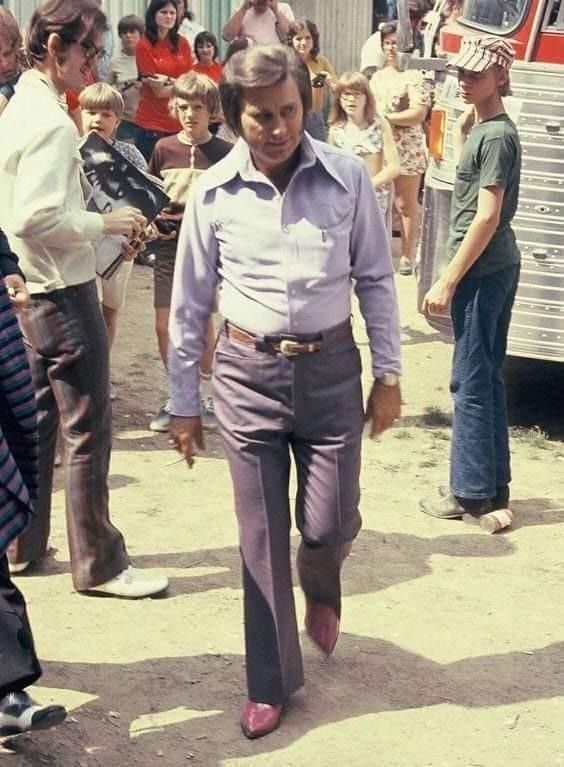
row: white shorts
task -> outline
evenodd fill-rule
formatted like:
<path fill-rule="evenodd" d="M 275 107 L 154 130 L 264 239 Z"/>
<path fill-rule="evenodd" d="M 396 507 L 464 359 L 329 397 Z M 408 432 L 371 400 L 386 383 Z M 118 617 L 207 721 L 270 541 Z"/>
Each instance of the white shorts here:
<path fill-rule="evenodd" d="M 133 261 L 123 261 L 115 272 L 107 279 L 101 278 L 98 274 L 96 277 L 98 296 L 101 303 L 108 308 L 118 310 L 122 308 L 125 302 L 127 284 L 130 276 L 133 265 Z"/>

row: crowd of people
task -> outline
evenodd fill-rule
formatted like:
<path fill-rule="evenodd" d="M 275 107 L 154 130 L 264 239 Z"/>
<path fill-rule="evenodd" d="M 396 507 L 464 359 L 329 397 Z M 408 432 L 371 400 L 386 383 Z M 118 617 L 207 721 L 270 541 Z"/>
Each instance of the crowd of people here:
<path fill-rule="evenodd" d="M 184 0 L 149 0 L 144 20 L 131 14 L 117 21 L 118 47 L 98 0 L 47 0 L 33 14 L 23 39 L 10 12 L 0 7 L 0 269 L 1 388 L 0 539 L 0 654 L 0 736 L 57 725 L 66 716 L 62 706 L 39 707 L 24 691 L 41 674 L 22 597 L 11 579 L 42 559 L 47 552 L 54 464 L 59 440 L 62 455 L 71 571 L 76 592 L 138 599 L 165 591 L 168 579 L 132 568 L 123 536 L 110 520 L 108 478 L 111 443 L 110 353 L 134 260 L 153 266 L 155 331 L 170 395 L 150 423 L 151 430 L 167 432 L 190 467 L 204 446 L 204 427 L 219 428 L 232 475 L 242 559 L 248 696 L 240 721 L 247 738 L 262 737 L 279 725 L 286 699 L 304 683 L 291 577 L 289 479 L 291 454 L 297 469 L 296 525 L 302 537 L 296 566 L 306 601 L 305 631 L 323 652 L 330 655 L 338 639 L 341 610 L 340 569 L 362 524 L 359 512 L 361 439 L 365 421 L 376 437 L 400 418 L 400 331 L 391 248 L 395 209 L 401 242 L 400 275 L 412 275 L 419 230 L 419 196 L 427 160 L 425 127 L 432 97 L 419 72 L 402 69 L 397 50 L 397 23 L 390 18 L 378 29 L 382 58 L 376 70 L 337 72 L 322 51 L 319 29 L 312 19 L 296 19 L 289 4 L 271 0 L 244 0 L 221 30 L 229 47 L 222 61 L 217 36 L 198 25 Z M 470 107 L 458 123 L 465 188 L 456 201 L 449 268 L 424 298 L 426 311 L 452 311 L 455 330 L 455 417 L 451 486 L 422 503 L 422 511 L 440 517 L 480 516 L 507 505 L 510 474 L 501 366 L 520 259 L 509 224 L 516 207 L 520 155 L 518 136 L 501 103 L 514 53 L 506 42 L 486 37 L 463 47 L 456 62 L 463 97 Z M 360 363 L 350 321 L 353 288 L 366 325 L 372 360 L 373 386 L 363 402 Z M 476 385 L 487 402 L 487 413 L 476 413 Z M 26 342 L 27 363 L 13 310 Z M 416 2 L 412 19 L 423 18 Z"/>

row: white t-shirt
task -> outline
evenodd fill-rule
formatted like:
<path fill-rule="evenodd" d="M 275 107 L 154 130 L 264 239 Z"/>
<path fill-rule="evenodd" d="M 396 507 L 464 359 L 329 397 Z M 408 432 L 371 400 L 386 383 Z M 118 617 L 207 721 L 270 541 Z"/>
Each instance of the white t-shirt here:
<path fill-rule="evenodd" d="M 381 45 L 381 36 L 379 30 L 368 37 L 361 50 L 360 72 L 369 67 L 383 68 L 384 63 L 384 54 Z"/>
<path fill-rule="evenodd" d="M 280 42 L 276 27 L 276 17 L 273 11 L 269 8 L 265 11 L 261 13 L 257 13 L 254 8 L 250 8 L 244 14 L 240 32 L 240 36 L 246 37 L 255 44 L 275 44 Z M 289 21 L 294 21 L 294 15 L 289 3 L 279 2 L 279 11 L 286 16 Z"/>
<path fill-rule="evenodd" d="M 194 46 L 194 40 L 197 34 L 204 31 L 204 27 L 192 20 L 192 21 L 186 17 L 182 21 L 178 29 L 178 33 L 189 41 L 192 50 Z"/>

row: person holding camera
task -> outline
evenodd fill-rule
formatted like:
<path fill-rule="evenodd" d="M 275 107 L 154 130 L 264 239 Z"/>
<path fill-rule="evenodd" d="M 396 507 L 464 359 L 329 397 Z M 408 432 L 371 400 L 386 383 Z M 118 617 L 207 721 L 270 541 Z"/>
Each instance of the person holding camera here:
<path fill-rule="evenodd" d="M 190 187 L 203 171 L 222 159 L 232 149 L 232 143 L 213 136 L 209 128 L 210 122 L 217 118 L 221 111 L 218 88 L 210 78 L 200 73 L 191 72 L 176 79 L 170 102 L 170 112 L 180 122 L 182 129 L 178 134 L 158 140 L 149 164 L 150 173 L 163 180 L 165 190 L 171 201 L 154 222 L 159 232 L 159 239 L 155 242 L 154 289 L 155 327 L 160 355 L 166 370 L 169 344 L 168 328 L 178 233 Z M 211 369 L 215 338 L 211 321 L 208 328 L 207 343 L 200 362 L 202 381 L 202 415 L 209 426 L 213 420 L 213 402 L 211 396 Z M 152 431 L 163 432 L 169 431 L 170 415 L 169 404 L 167 400 L 148 425 Z"/>
<path fill-rule="evenodd" d="M 129 205 L 104 214 L 86 210 L 81 159 L 77 143 L 77 131 L 65 109 L 65 90 L 80 91 L 91 77 L 107 28 L 107 19 L 93 0 L 49 0 L 34 11 L 28 26 L 26 53 L 33 65 L 20 76 L 17 89 L 0 119 L 0 224 L 20 258 L 32 301 L 20 313 L 38 410 L 39 452 L 39 491 L 31 524 L 11 545 L 8 553 L 12 572 L 23 572 L 47 555 L 57 434 L 59 427 L 62 437 L 64 486 L 72 583 L 78 592 L 137 598 L 165 591 L 168 581 L 164 576 L 148 574 L 130 566 L 124 538 L 110 520 L 108 478 L 111 447 L 111 418 L 108 338 L 97 295 L 95 276 L 96 261 L 93 243 L 101 234 L 125 236 L 129 241 L 136 238 L 148 223 L 141 211 Z"/>
<path fill-rule="evenodd" d="M 306 118 L 306 129 L 311 136 L 325 142 L 327 135 L 326 114 L 329 110 L 331 95 L 336 85 L 336 74 L 328 59 L 320 54 L 320 35 L 316 24 L 305 17 L 293 23 L 290 35 L 290 41 L 294 49 L 306 65 L 310 73 L 312 89 L 312 107 Z"/>
<path fill-rule="evenodd" d="M 242 37 L 249 39 L 250 43 L 255 45 L 272 44 L 286 41 L 290 32 L 291 24 L 294 20 L 294 14 L 289 4 L 275 0 L 244 0 L 226 23 L 222 32 L 223 39 L 227 42 L 232 42 L 235 38 Z"/>

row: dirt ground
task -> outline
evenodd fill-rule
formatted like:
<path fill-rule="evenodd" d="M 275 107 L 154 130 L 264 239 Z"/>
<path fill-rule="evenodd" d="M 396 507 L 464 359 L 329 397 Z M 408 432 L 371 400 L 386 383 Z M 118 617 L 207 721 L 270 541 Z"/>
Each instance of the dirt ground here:
<path fill-rule="evenodd" d="M 404 415 L 400 424 L 376 442 L 365 440 L 362 479 L 364 528 L 345 567 L 342 633 L 333 658 L 323 660 L 304 637 L 306 686 L 289 704 L 280 730 L 252 743 L 239 732 L 238 717 L 244 698 L 242 611 L 237 539 L 228 471 L 217 436 L 208 436 L 208 449 L 192 471 L 177 463 L 165 436 L 146 431 L 147 421 L 164 397 L 164 384 L 152 331 L 152 273 L 148 268 L 135 267 L 112 367 L 120 398 L 115 402 L 115 436 L 111 475 L 113 520 L 124 531 L 135 566 L 168 574 L 171 586 L 166 597 L 135 602 L 80 596 L 73 592 L 69 572 L 60 475 L 55 496 L 50 556 L 40 567 L 18 580 L 27 598 L 45 675 L 33 693 L 39 700 L 63 702 L 71 713 L 60 729 L 12 740 L 0 756 L 0 767 L 141 767 L 195 765 L 234 767 L 564 767 L 564 561 L 564 448 L 561 431 L 548 441 L 540 430 L 520 429 L 513 434 L 513 529 L 492 537 L 460 522 L 435 520 L 418 512 L 417 501 L 447 479 L 450 402 L 447 383 L 451 348 L 415 312 L 415 280 L 398 278 L 404 328 Z M 526 373 L 524 387 L 529 396 L 526 424 L 541 423 L 548 398 Z M 359 331 L 366 371 L 369 367 L 365 340 Z M 303 598 L 296 588 L 298 615 L 303 617 Z"/>

